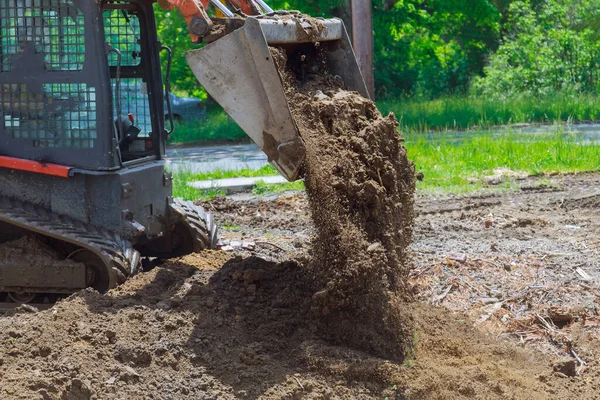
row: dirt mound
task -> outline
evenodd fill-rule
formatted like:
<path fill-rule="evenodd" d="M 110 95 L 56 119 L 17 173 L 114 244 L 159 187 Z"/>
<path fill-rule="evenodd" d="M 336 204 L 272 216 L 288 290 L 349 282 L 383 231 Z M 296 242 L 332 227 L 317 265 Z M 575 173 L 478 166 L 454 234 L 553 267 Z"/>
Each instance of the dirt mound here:
<path fill-rule="evenodd" d="M 418 340 L 415 351 L 404 365 L 371 356 L 363 352 L 324 343 L 309 327 L 311 300 L 315 282 L 310 268 L 293 261 L 274 263 L 255 258 L 236 259 L 222 252 L 206 252 L 169 263 L 132 279 L 104 296 L 87 289 L 58 303 L 53 309 L 37 313 L 23 307 L 0 321 L 0 392 L 2 398 L 38 399 L 257 399 L 306 398 L 364 399 L 401 398 L 408 399 L 471 398 L 504 399 L 569 398 L 560 391 L 569 389 L 569 381 L 552 378 L 549 362 L 477 333 L 464 315 L 422 306 L 415 307 L 418 322 L 413 335 Z"/>
<path fill-rule="evenodd" d="M 322 72 L 323 62 L 318 55 L 313 59 L 301 55 L 300 62 L 307 64 L 301 67 L 296 56 L 288 62 L 284 50 L 273 49 L 274 57 L 283 79 L 286 95 L 306 148 L 304 173 L 312 217 L 317 233 L 314 243 L 313 271 L 320 287 L 319 291 L 313 295 L 313 308 L 319 328 L 328 339 L 366 350 L 380 356 L 401 360 L 411 351 L 413 325 L 411 316 L 404 304 L 408 299 L 407 281 L 406 250 L 412 236 L 414 184 L 414 170 L 408 159 L 397 129 L 398 123 L 393 115 L 383 118 L 373 102 L 358 95 L 341 89 L 339 79 Z"/>

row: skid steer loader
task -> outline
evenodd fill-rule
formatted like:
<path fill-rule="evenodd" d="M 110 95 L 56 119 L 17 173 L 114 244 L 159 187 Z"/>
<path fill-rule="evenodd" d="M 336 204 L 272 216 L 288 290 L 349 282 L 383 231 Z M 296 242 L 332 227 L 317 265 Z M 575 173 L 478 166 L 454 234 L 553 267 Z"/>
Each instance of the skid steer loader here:
<path fill-rule="evenodd" d="M 165 169 L 165 143 L 173 128 L 172 118 L 165 122 L 165 102 L 170 110 L 168 69 L 161 72 L 161 55 L 171 64 L 171 51 L 158 42 L 153 0 L 0 0 L 0 291 L 3 299 L 19 303 L 56 298 L 90 286 L 103 293 L 139 271 L 142 257 L 172 258 L 216 246 L 216 228 L 211 215 L 193 204 L 172 198 L 172 177 Z M 291 52 L 314 47 L 316 42 L 326 49 L 330 72 L 343 77 L 348 88 L 368 95 L 341 20 L 321 20 L 316 24 L 295 13 L 275 13 L 261 0 L 231 0 L 226 4 L 214 0 L 217 17 L 208 17 L 209 4 L 188 0 L 159 0 L 162 8 L 177 8 L 188 24 L 193 42 L 212 42 L 186 55 L 190 66 L 204 87 L 265 152 L 274 166 L 290 180 L 296 180 L 303 157 L 302 141 L 289 110 L 277 70 L 269 53 L 269 45 L 279 45 Z"/>

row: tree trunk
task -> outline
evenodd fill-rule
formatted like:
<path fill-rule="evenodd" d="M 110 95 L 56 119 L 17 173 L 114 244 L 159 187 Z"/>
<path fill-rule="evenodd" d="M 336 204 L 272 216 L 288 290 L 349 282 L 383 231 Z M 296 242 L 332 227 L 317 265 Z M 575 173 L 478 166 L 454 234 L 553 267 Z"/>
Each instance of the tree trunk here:
<path fill-rule="evenodd" d="M 358 62 L 361 71 L 371 98 L 374 99 L 374 84 L 373 61 L 373 38 L 372 9 L 371 0 L 350 0 L 352 13 L 352 40 L 354 49 Z"/>

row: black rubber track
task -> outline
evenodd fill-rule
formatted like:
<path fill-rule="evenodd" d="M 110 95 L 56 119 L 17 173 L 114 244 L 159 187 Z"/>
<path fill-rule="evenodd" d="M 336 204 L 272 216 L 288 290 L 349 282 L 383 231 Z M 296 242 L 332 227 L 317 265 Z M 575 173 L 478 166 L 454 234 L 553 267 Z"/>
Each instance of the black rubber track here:
<path fill-rule="evenodd" d="M 63 241 L 92 252 L 102 260 L 109 273 L 108 290 L 124 282 L 127 278 L 140 272 L 141 268 L 140 256 L 138 252 L 132 248 L 130 243 L 122 239 L 119 235 L 76 220 L 71 218 L 53 213 L 41 207 L 20 201 L 0 196 L 0 221 L 24 229 L 33 233 Z"/>

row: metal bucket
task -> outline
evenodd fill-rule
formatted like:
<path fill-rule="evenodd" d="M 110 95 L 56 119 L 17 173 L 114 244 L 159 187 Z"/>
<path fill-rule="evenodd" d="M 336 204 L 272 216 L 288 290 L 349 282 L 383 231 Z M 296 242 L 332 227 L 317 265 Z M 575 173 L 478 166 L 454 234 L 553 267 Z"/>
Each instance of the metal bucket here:
<path fill-rule="evenodd" d="M 285 17 L 251 17 L 246 19 L 244 26 L 203 48 L 187 52 L 186 58 L 194 74 L 206 90 L 225 110 L 230 116 L 267 155 L 270 163 L 289 181 L 297 180 L 305 154 L 304 146 L 297 127 L 291 114 L 280 77 L 268 46 L 300 46 L 318 42 L 325 49 L 327 68 L 330 74 L 341 76 L 347 90 L 356 91 L 368 98 L 368 92 L 361 74 L 343 22 L 338 19 L 318 20 L 318 32 L 314 24 L 298 15 Z"/>

